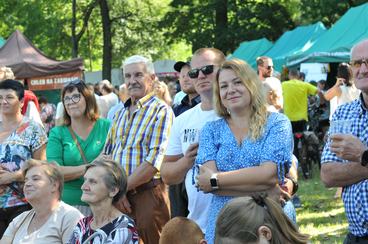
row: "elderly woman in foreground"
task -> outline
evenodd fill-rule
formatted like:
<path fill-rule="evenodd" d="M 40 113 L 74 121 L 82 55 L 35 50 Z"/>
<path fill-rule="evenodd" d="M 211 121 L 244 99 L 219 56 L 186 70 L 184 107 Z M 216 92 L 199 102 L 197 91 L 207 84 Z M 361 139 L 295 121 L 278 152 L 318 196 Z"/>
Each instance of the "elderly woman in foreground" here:
<path fill-rule="evenodd" d="M 56 165 L 44 161 L 34 160 L 30 159 L 25 164 L 23 173 L 25 178 L 24 193 L 26 198 L 33 208 L 32 210 L 24 212 L 14 219 L 6 230 L 0 243 L 4 244 L 17 243 L 29 244 L 34 243 L 40 244 L 59 243 L 65 243 L 70 237 L 76 224 L 83 216 L 79 211 L 71 206 L 64 203 L 60 200 L 63 187 L 63 177 Z"/>
<path fill-rule="evenodd" d="M 133 220 L 118 210 L 113 204 L 117 202 L 121 197 L 125 195 L 127 187 L 127 177 L 123 169 L 115 162 L 105 157 L 101 157 L 89 164 L 84 175 L 84 182 L 81 188 L 83 192 L 81 199 L 90 206 L 93 215 L 80 220 L 78 224 L 75 228 L 72 236 L 68 243 L 73 244 L 92 243 L 97 244 L 110 243 L 114 244 L 123 243 L 129 244 L 138 243 L 138 235 Z"/>

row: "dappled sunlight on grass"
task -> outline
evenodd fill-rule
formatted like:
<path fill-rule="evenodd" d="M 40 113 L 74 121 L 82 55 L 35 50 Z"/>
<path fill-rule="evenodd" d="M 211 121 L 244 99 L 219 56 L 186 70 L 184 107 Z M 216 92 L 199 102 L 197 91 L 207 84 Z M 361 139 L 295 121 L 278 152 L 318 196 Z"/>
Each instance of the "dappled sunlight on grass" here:
<path fill-rule="evenodd" d="M 312 243 L 325 243 L 329 244 L 338 243 L 342 243 L 348 230 L 348 225 L 344 210 L 343 204 L 341 199 L 334 199 L 336 188 L 327 189 L 319 179 L 319 172 L 316 172 L 313 179 L 305 180 L 300 179 L 300 187 L 298 194 L 301 199 L 303 207 L 298 209 L 297 210 L 297 221 L 301 232 L 310 235 Z"/>
<path fill-rule="evenodd" d="M 328 211 L 318 212 L 310 212 L 307 210 L 302 213 L 298 216 L 298 223 L 301 224 L 307 224 L 313 221 L 313 223 L 316 219 L 316 222 L 320 223 L 324 220 L 326 220 L 326 223 L 335 222 L 337 222 L 333 220 L 338 220 L 345 217 L 344 209 L 342 208 L 339 208 Z"/>

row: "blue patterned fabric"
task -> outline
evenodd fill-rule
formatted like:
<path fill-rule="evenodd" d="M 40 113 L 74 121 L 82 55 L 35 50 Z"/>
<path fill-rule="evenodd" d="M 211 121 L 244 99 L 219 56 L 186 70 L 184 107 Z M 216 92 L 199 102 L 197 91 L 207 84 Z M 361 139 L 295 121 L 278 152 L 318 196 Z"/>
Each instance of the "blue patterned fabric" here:
<path fill-rule="evenodd" d="M 349 229 L 352 234 L 356 236 L 368 236 L 368 180 L 364 180 L 354 184 L 343 188 L 342 196 L 345 208 L 346 215 L 349 223 Z M 333 115 L 331 122 L 338 120 L 352 120 L 351 134 L 359 138 L 364 144 L 368 145 L 368 114 L 361 95 L 360 98 L 350 103 L 339 106 Z M 325 146 L 323 151 L 321 163 L 338 162 L 347 163 L 349 161 L 343 160 L 330 151 L 330 141 L 328 141 Z"/>
<path fill-rule="evenodd" d="M 283 211 L 286 216 L 296 225 L 297 225 L 296 218 L 296 210 L 292 202 L 293 201 L 287 201 L 283 207 Z"/>
<path fill-rule="evenodd" d="M 279 182 L 283 182 L 284 176 L 291 164 L 293 145 L 293 140 L 290 121 L 283 114 L 275 113 L 270 113 L 265 126 L 263 135 L 258 140 L 254 141 L 246 138 L 239 146 L 234 136 L 225 119 L 214 121 L 207 123 L 201 132 L 198 153 L 196 160 L 196 164 L 203 164 L 208 161 L 215 160 L 219 172 L 232 171 L 244 168 L 258 166 L 267 161 L 271 161 L 277 164 Z M 218 213 L 227 202 L 234 197 L 226 196 L 222 196 L 214 195 L 211 204 L 206 232 L 206 238 L 210 243 L 214 243 L 214 237 L 215 225 Z"/>

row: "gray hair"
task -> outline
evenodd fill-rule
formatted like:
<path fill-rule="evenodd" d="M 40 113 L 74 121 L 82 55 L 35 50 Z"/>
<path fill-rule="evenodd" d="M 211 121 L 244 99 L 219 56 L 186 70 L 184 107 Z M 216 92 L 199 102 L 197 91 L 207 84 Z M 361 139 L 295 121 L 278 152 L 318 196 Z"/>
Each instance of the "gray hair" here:
<path fill-rule="evenodd" d="M 90 168 L 97 167 L 101 167 L 105 169 L 106 173 L 103 177 L 103 180 L 106 186 L 110 191 L 114 191 L 115 187 L 116 188 L 118 189 L 118 193 L 113 197 L 112 202 L 113 203 L 117 202 L 120 198 L 126 194 L 127 188 L 127 176 L 123 168 L 116 162 L 112 160 L 107 156 L 103 155 L 105 156 L 100 156 L 98 157 L 91 163 L 86 166 L 86 173 Z"/>
<path fill-rule="evenodd" d="M 1 67 L 0 68 L 0 73 L 4 73 L 4 76 L 2 80 L 5 80 L 10 79 L 14 80 L 15 78 L 14 74 L 11 68 L 3 66 Z"/>
<path fill-rule="evenodd" d="M 155 74 L 154 66 L 151 60 L 145 57 L 138 55 L 134 55 L 129 57 L 123 62 L 123 70 L 125 66 L 130 64 L 141 63 L 145 64 L 146 68 L 146 71 L 150 74 Z"/>

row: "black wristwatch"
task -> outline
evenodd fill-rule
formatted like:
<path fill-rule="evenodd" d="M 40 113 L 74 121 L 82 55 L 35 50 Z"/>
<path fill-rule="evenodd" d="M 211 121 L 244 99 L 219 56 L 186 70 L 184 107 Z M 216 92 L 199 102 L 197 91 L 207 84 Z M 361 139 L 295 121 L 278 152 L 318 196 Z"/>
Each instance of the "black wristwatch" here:
<path fill-rule="evenodd" d="M 211 175 L 210 182 L 212 190 L 218 190 L 219 188 L 217 176 L 217 173 L 215 173 Z"/>
<path fill-rule="evenodd" d="M 361 159 L 361 165 L 363 166 L 367 166 L 368 164 L 368 150 L 367 150 L 363 152 Z"/>
<path fill-rule="evenodd" d="M 298 182 L 294 179 L 291 177 L 287 177 L 293 184 L 293 191 L 291 195 L 294 196 L 298 189 Z"/>

